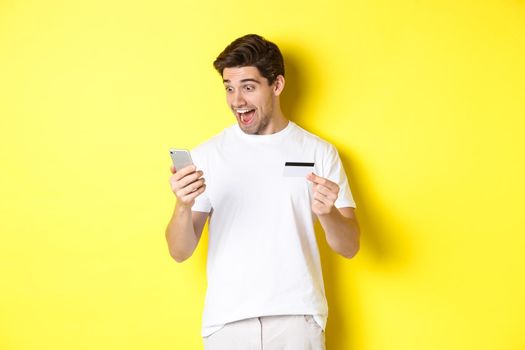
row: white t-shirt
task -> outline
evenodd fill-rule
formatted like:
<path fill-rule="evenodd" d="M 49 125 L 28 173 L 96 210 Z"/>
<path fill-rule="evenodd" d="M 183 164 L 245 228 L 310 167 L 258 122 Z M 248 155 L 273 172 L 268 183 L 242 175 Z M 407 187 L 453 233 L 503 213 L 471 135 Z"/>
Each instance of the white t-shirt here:
<path fill-rule="evenodd" d="M 336 149 L 330 144 L 291 122 L 282 130 L 271 135 L 250 135 L 243 132 L 237 124 L 229 128 L 192 150 L 192 158 L 198 169 L 203 171 L 207 186 L 206 191 L 197 198 L 192 211 L 210 212 L 207 266 L 207 277 L 208 285 L 204 309 L 202 336 L 209 336 L 227 323 L 243 319 L 262 316 L 308 314 L 313 315 L 321 327 L 325 328 L 328 310 L 325 296 L 319 252 L 314 231 L 315 214 L 311 212 L 312 183 L 303 177 L 284 177 L 283 173 L 286 162 L 301 162 L 314 163 L 314 173 L 337 183 L 341 187 L 335 207 L 355 207 L 346 176 Z"/>

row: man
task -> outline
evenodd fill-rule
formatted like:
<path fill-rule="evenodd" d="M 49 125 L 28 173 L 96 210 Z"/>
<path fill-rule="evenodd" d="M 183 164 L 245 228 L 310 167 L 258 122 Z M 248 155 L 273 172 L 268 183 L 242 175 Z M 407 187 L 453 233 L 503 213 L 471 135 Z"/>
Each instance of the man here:
<path fill-rule="evenodd" d="M 171 187 L 177 199 L 173 215 L 166 229 L 166 236 L 171 256 L 180 263 L 191 256 L 199 241 L 205 222 L 209 218 L 209 242 L 207 264 L 208 286 L 205 303 L 202 333 L 206 350 L 294 349 L 325 349 L 324 330 L 327 318 L 327 308 L 318 248 L 313 228 L 316 216 L 323 227 L 328 244 L 336 252 L 350 259 L 359 250 L 359 228 L 354 212 L 355 206 L 341 162 L 334 147 L 318 137 L 307 132 L 286 118 L 280 109 L 280 97 L 285 85 L 283 58 L 277 46 L 257 35 L 247 35 L 232 42 L 215 60 L 214 66 L 222 76 L 228 104 L 237 120 L 235 124 L 191 151 L 195 164 L 176 171 L 172 168 Z M 314 172 L 296 177 L 309 163 L 313 163 Z"/>

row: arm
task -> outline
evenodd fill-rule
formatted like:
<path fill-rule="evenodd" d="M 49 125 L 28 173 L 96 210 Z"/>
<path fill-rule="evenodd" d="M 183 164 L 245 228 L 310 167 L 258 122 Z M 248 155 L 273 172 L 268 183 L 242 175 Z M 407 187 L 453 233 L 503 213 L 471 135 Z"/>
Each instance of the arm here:
<path fill-rule="evenodd" d="M 337 209 L 334 204 L 338 197 L 339 187 L 336 183 L 313 174 L 308 175 L 308 179 L 313 182 L 313 195 L 312 210 L 317 216 L 325 232 L 326 238 L 329 245 L 334 251 L 347 258 L 351 258 L 356 255 L 359 249 L 360 233 L 359 225 L 355 216 L 354 209 L 348 207 Z"/>
<path fill-rule="evenodd" d="M 192 207 L 197 196 L 203 193 L 206 187 L 202 171 L 196 171 L 195 166 L 188 166 L 177 172 L 171 169 L 173 174 L 170 179 L 170 183 L 177 200 L 172 216 L 167 226 L 165 234 L 169 249 L 170 254 L 177 262 L 181 262 L 190 257 L 196 248 L 200 238 L 207 218 L 209 214 L 202 212 L 193 212 Z"/>
<path fill-rule="evenodd" d="M 354 208 L 346 207 L 333 210 L 328 214 L 324 215 L 318 215 L 319 220 L 325 232 L 326 238 L 329 245 L 334 251 L 347 258 L 351 258 L 357 254 L 360 246 L 360 231 L 358 223 L 354 213 Z"/>

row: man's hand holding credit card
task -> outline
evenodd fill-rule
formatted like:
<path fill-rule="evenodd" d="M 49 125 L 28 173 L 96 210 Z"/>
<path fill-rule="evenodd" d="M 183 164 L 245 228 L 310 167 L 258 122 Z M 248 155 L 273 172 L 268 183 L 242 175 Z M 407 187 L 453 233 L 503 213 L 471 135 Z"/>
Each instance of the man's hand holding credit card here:
<path fill-rule="evenodd" d="M 305 162 L 286 162 L 285 165 L 283 175 L 286 177 L 298 177 L 305 178 L 313 183 L 313 187 L 312 188 L 313 192 L 312 211 L 317 215 L 322 215 L 329 214 L 335 206 L 334 205 L 338 197 L 339 190 L 339 186 L 335 183 L 325 178 L 319 176 L 314 173 L 314 167 L 315 163 Z"/>

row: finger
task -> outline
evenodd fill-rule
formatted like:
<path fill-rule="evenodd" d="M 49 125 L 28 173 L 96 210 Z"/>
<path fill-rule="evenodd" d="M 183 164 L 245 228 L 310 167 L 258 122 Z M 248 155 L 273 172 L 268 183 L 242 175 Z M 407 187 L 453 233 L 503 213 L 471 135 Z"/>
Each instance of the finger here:
<path fill-rule="evenodd" d="M 306 177 L 307 179 L 315 184 L 316 182 L 317 177 L 313 172 L 309 172 L 311 173 L 308 173 Z"/>
<path fill-rule="evenodd" d="M 176 171 L 173 165 L 171 165 L 170 167 L 170 171 L 173 175 Z"/>
<path fill-rule="evenodd" d="M 170 182 L 172 190 L 178 197 L 182 194 L 180 193 L 184 194 L 188 191 L 183 191 L 187 186 L 191 186 L 195 181 L 201 180 L 205 181 L 204 177 L 199 178 L 197 177 L 201 174 L 195 173 L 187 176 L 181 180 L 177 181 L 174 179 L 175 175 L 172 175 Z"/>
<path fill-rule="evenodd" d="M 307 175 L 307 179 L 311 181 L 316 184 L 325 186 L 332 190 L 337 191 L 338 191 L 339 187 L 337 184 L 325 178 L 319 176 L 312 172 L 313 173 L 311 173 Z"/>
<path fill-rule="evenodd" d="M 201 171 L 196 171 L 196 172 L 189 174 L 178 180 L 175 179 L 177 188 L 183 188 L 199 179 L 203 176 L 203 172 Z M 173 177 L 176 178 L 177 174 L 174 174 Z"/>
<path fill-rule="evenodd" d="M 194 199 L 205 191 L 206 187 L 206 185 L 205 184 L 195 191 L 188 194 L 181 198 L 185 201 L 190 201 Z"/>
<path fill-rule="evenodd" d="M 189 174 L 193 173 L 196 169 L 195 165 L 190 165 L 175 171 L 174 175 L 174 179 L 177 181 L 178 181 Z"/>
<path fill-rule="evenodd" d="M 316 191 L 333 200 L 336 200 L 338 196 L 338 192 L 335 192 L 326 187 L 322 185 L 317 185 Z"/>
<path fill-rule="evenodd" d="M 314 199 L 312 203 L 312 208 L 315 208 L 320 209 L 326 207 L 326 205 L 322 202 L 316 199 Z"/>
<path fill-rule="evenodd" d="M 324 178 L 321 177 L 312 172 L 307 175 L 307 179 L 311 181 L 316 184 L 321 184 L 321 183 Z"/>
<path fill-rule="evenodd" d="M 177 191 L 177 194 L 181 197 L 185 196 L 196 191 L 202 187 L 205 183 L 205 181 L 203 178 L 193 182 L 182 188 Z"/>
<path fill-rule="evenodd" d="M 329 206 L 331 206 L 333 202 L 328 198 L 322 194 L 318 192 L 317 192 L 315 193 L 314 194 L 313 199 L 316 200 L 324 205 Z"/>

